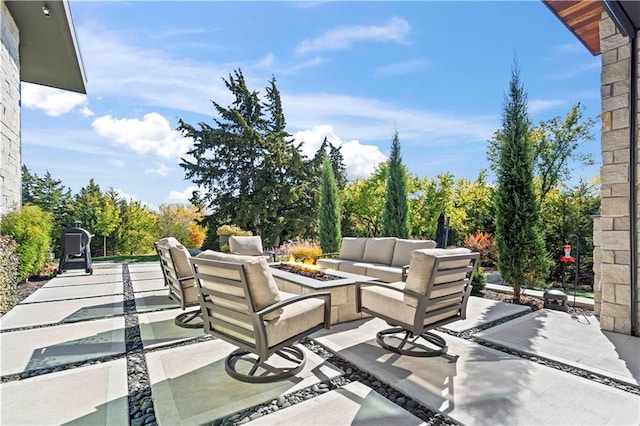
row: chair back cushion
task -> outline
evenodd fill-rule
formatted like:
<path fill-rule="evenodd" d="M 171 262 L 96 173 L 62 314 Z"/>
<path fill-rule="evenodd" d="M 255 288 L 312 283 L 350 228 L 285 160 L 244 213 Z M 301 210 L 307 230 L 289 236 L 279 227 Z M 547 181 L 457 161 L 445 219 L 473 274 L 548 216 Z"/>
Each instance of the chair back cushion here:
<path fill-rule="evenodd" d="M 363 261 L 368 262 L 390 265 L 392 260 L 393 255 L 396 242 L 396 238 L 392 237 L 387 237 L 383 238 L 368 238 L 366 242 L 363 258 Z"/>
<path fill-rule="evenodd" d="M 406 289 L 411 290 L 422 295 L 426 294 L 429 285 L 435 272 L 434 269 L 436 258 L 451 255 L 472 253 L 469 249 L 465 248 L 448 249 L 433 248 L 431 249 L 413 250 L 406 285 Z M 465 278 L 467 272 L 462 272 L 458 274 L 446 275 L 433 280 L 433 284 L 440 284 L 446 282 L 452 282 L 461 280 Z M 461 259 L 451 262 L 441 263 L 440 271 L 450 269 L 462 268 L 470 263 L 470 259 Z M 405 295 L 405 303 L 413 307 L 417 307 L 417 299 L 411 296 Z M 442 296 L 438 294 L 431 294 L 430 298 Z"/>
<path fill-rule="evenodd" d="M 193 276 L 193 272 L 189 260 L 190 254 L 186 247 L 178 242 L 178 240 L 173 237 L 159 239 L 156 243 L 168 248 L 173 260 L 175 270 L 178 278 Z"/>
<path fill-rule="evenodd" d="M 231 236 L 229 239 L 229 246 L 230 252 L 239 255 L 255 256 L 259 256 L 263 255 L 263 250 L 261 238 L 260 236 Z"/>
<path fill-rule="evenodd" d="M 365 249 L 365 246 L 367 238 L 345 237 L 342 240 L 342 244 L 340 253 L 339 258 L 342 259 L 358 261 L 362 261 Z"/>
<path fill-rule="evenodd" d="M 391 263 L 392 266 L 405 266 L 410 264 L 411 260 L 411 254 L 413 250 L 436 248 L 436 242 L 432 240 L 419 240 L 397 239 L 396 242 Z"/>
<path fill-rule="evenodd" d="M 210 250 L 206 250 L 195 257 L 213 260 L 243 264 L 247 281 L 247 286 L 250 294 L 248 296 L 256 311 L 258 311 L 282 300 L 268 264 L 265 257 L 243 256 L 217 252 Z M 241 288 L 234 288 L 231 286 L 220 284 L 216 284 L 216 290 L 240 297 L 246 297 Z M 240 280 L 241 278 L 237 272 L 232 270 L 224 270 L 220 268 L 215 275 L 234 280 Z M 263 317 L 267 320 L 273 320 L 281 315 L 282 310 L 276 310 Z"/>

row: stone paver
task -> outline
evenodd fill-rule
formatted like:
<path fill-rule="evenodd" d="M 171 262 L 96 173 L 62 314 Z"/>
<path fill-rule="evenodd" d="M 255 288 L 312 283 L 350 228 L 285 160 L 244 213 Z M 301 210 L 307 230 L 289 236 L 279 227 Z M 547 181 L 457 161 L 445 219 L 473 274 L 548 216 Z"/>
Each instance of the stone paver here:
<path fill-rule="evenodd" d="M 388 327 L 382 320 L 374 319 L 335 326 L 330 332 L 318 332 L 313 337 L 330 350 L 428 407 L 446 414 L 462 424 L 487 425 L 544 425 L 577 424 L 583 425 L 624 424 L 640 424 L 640 397 L 626 392 L 575 376 L 451 336 L 445 336 L 449 346 L 449 357 L 420 358 L 400 356 L 379 348 L 375 340 L 376 332 Z"/>
<path fill-rule="evenodd" d="M 150 262 L 129 263 L 127 266 L 130 273 L 139 272 L 152 272 L 156 271 L 161 272 L 159 261 L 154 261 Z"/>
<path fill-rule="evenodd" d="M 232 378 L 224 371 L 224 358 L 237 347 L 220 340 L 211 341 L 145 354 L 155 403 L 156 417 L 160 424 L 170 425 L 185 424 L 200 424 L 218 419 L 257 404 L 273 400 L 284 394 L 298 390 L 339 375 L 340 371 L 314 354 L 304 349 L 307 359 L 304 369 L 293 378 L 273 383 L 251 384 L 238 381 Z"/>
<path fill-rule="evenodd" d="M 249 425 L 263 425 L 267 426 L 286 425 L 350 425 L 355 426 L 424 425 L 425 423 L 407 411 L 383 397 L 365 385 L 358 382 L 353 382 L 341 388 L 268 415 L 247 423 Z"/>
<path fill-rule="evenodd" d="M 110 273 L 91 276 L 87 275 L 69 275 L 65 274 L 56 276 L 43 286 L 43 288 L 61 287 L 68 286 L 78 286 L 102 284 L 107 283 L 122 282 L 122 271 L 118 273 Z"/>
<path fill-rule="evenodd" d="M 138 272 L 130 271 L 130 277 L 132 281 L 155 280 L 164 280 L 162 272 L 158 266 L 158 271 L 142 271 Z"/>
<path fill-rule="evenodd" d="M 170 309 L 178 307 L 178 304 L 168 297 L 168 289 L 159 290 L 135 294 L 135 303 L 137 312 L 146 312 L 163 309 Z"/>
<path fill-rule="evenodd" d="M 115 361 L 58 372 L 0 385 L 0 425 L 50 425 L 55 424 L 78 425 L 128 425 L 127 385 L 126 360 L 120 359 Z"/>
<path fill-rule="evenodd" d="M 197 337 L 204 336 L 203 328 L 196 329 L 179 327 L 175 325 L 175 317 L 184 311 L 180 309 L 169 310 L 139 315 L 139 323 L 143 347 L 148 348 L 165 345 Z M 194 310 L 191 307 L 189 311 Z"/>
<path fill-rule="evenodd" d="M 0 375 L 17 374 L 26 371 L 43 368 L 49 368 L 71 363 L 93 359 L 125 352 L 124 331 L 124 318 L 120 318 L 98 320 L 27 330 L 3 333 L 0 336 L 2 343 L 0 350 Z"/>
<path fill-rule="evenodd" d="M 73 322 L 108 316 L 123 315 L 123 295 L 117 296 L 106 296 L 87 299 L 78 299 L 48 302 L 42 303 L 17 305 L 9 312 L 0 318 L 0 329 L 4 330 L 13 328 L 17 328 L 63 322 Z"/>
<path fill-rule="evenodd" d="M 59 300 L 102 296 L 111 295 L 123 295 L 123 284 L 121 279 L 120 282 L 115 282 L 99 284 L 66 286 L 46 288 L 41 288 L 23 301 L 22 303 L 45 302 Z"/>
<path fill-rule="evenodd" d="M 486 324 L 518 313 L 530 311 L 531 309 L 527 306 L 508 303 L 472 296 L 469 300 L 467 308 L 467 319 L 451 323 L 442 327 L 450 330 L 460 332 Z"/>
<path fill-rule="evenodd" d="M 164 290 L 165 293 L 168 293 L 168 290 L 163 278 L 155 278 L 157 279 L 135 280 L 132 279 L 132 286 L 135 293 L 139 292 L 159 290 Z"/>
<path fill-rule="evenodd" d="M 554 360 L 608 376 L 636 386 L 640 384 L 640 338 L 601 330 L 596 316 L 572 316 L 566 313 L 543 309 L 476 334 L 479 339 L 494 343 L 526 353 Z"/>

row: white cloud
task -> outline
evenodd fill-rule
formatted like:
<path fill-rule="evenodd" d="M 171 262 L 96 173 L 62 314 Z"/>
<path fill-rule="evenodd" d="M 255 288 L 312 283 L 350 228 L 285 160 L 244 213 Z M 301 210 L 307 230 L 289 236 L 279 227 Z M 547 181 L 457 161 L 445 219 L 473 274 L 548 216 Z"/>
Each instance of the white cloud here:
<path fill-rule="evenodd" d="M 82 106 L 81 113 L 87 108 L 87 97 L 83 94 L 27 83 L 23 83 L 21 90 L 21 104 L 27 108 L 34 109 L 40 109 L 50 116 L 59 116 L 71 111 L 78 106 Z"/>
<path fill-rule="evenodd" d="M 146 207 L 153 211 L 157 211 L 156 206 L 143 200 L 140 200 L 136 195 L 132 195 L 125 192 L 118 188 L 112 188 L 120 198 L 128 203 L 135 202 L 139 202 L 142 207 Z"/>
<path fill-rule="evenodd" d="M 315 51 L 342 50 L 348 49 L 355 43 L 367 41 L 388 42 L 394 42 L 399 43 L 404 41 L 410 30 L 410 25 L 406 20 L 396 17 L 392 17 L 387 24 L 379 26 L 362 26 L 340 27 L 330 30 L 319 37 L 311 40 L 305 40 L 300 43 L 296 49 L 296 53 L 300 54 L 304 54 Z"/>
<path fill-rule="evenodd" d="M 320 123 L 331 123 L 336 133 L 347 139 L 355 139 L 365 142 L 370 141 L 391 140 L 393 129 L 397 127 L 401 142 L 428 147 L 434 147 L 483 142 L 489 138 L 500 124 L 500 117 L 497 110 L 495 115 L 485 116 L 455 115 L 408 108 L 391 103 L 368 98 L 325 93 L 291 94 L 283 93 L 283 103 L 287 112 L 287 120 L 293 128 L 302 130 L 312 128 Z"/>
<path fill-rule="evenodd" d="M 95 113 L 91 110 L 90 110 L 86 105 L 79 109 L 80 114 L 81 114 L 85 117 L 90 117 L 95 115 Z"/>
<path fill-rule="evenodd" d="M 561 100 L 553 100 L 555 99 L 547 100 L 541 99 L 532 100 L 528 101 L 528 111 L 532 114 L 536 114 L 540 112 L 560 106 L 565 105 L 567 101 Z"/>
<path fill-rule="evenodd" d="M 189 204 L 189 199 L 191 198 L 193 191 L 201 191 L 202 193 L 202 188 L 195 186 L 190 186 L 182 191 L 176 190 L 170 190 L 169 194 L 165 200 L 166 203 L 183 203 Z"/>
<path fill-rule="evenodd" d="M 122 168 L 125 166 L 125 162 L 121 160 L 117 159 L 110 159 L 106 162 L 114 167 L 118 168 Z"/>
<path fill-rule="evenodd" d="M 428 62 L 424 60 L 413 60 L 409 61 L 394 63 L 378 68 L 375 72 L 376 75 L 381 76 L 401 75 L 408 74 L 424 70 L 428 67 Z"/>
<path fill-rule="evenodd" d="M 310 158 L 314 156 L 325 138 L 335 146 L 341 146 L 348 179 L 353 179 L 370 176 L 375 170 L 375 167 L 381 162 L 385 162 L 387 158 L 376 145 L 366 145 L 361 143 L 357 140 L 352 140 L 345 142 L 335 133 L 331 125 L 322 125 L 320 126 L 315 126 L 311 129 L 298 132 L 292 136 L 298 142 L 304 142 L 301 149 L 303 154 Z"/>
<path fill-rule="evenodd" d="M 166 158 L 180 156 L 188 150 L 192 140 L 184 137 L 177 131 L 172 129 L 169 122 L 158 113 L 153 112 L 144 115 L 142 120 L 125 118 L 119 119 L 108 115 L 96 118 L 91 125 L 98 134 L 107 138 L 118 144 L 124 145 L 135 152 L 143 154 L 148 153 L 153 153 Z"/>
<path fill-rule="evenodd" d="M 290 65 L 284 68 L 280 72 L 283 74 L 293 74 L 303 69 L 309 68 L 320 65 L 327 62 L 326 58 L 319 57 L 315 57 L 307 61 L 295 64 Z"/>
<path fill-rule="evenodd" d="M 158 174 L 162 176 L 167 176 L 168 174 L 169 168 L 165 165 L 161 163 L 155 163 L 155 168 L 153 168 L 145 170 L 146 175 L 147 174 L 151 174 L 153 173 Z"/>

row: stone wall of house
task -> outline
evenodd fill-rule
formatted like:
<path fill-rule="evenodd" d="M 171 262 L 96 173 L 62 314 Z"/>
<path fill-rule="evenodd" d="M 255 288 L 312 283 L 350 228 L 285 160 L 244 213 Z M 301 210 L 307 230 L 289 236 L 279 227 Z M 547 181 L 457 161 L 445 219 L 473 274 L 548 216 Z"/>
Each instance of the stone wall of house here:
<path fill-rule="evenodd" d="M 593 219 L 593 248 L 594 246 L 593 254 L 594 290 L 594 314 L 599 316 L 601 314 L 602 292 L 602 277 L 601 246 L 601 236 L 600 217 L 596 215 Z"/>
<path fill-rule="evenodd" d="M 0 89 L 1 95 L 0 118 L 0 217 L 14 206 L 20 206 L 21 200 L 21 156 L 20 133 L 20 77 L 19 44 L 19 31 L 5 3 L 2 1 L 0 8 L 0 37 L 1 41 L 0 62 Z"/>
<path fill-rule="evenodd" d="M 602 115 L 602 133 L 601 146 L 602 152 L 601 189 L 602 205 L 600 218 L 594 222 L 594 238 L 599 230 L 599 266 L 594 267 L 599 274 L 596 278 L 596 283 L 601 285 L 600 304 L 599 310 L 601 328 L 622 333 L 629 333 L 631 328 L 630 315 L 631 298 L 630 255 L 637 257 L 637 253 L 630 253 L 630 211 L 629 207 L 630 191 L 629 167 L 638 168 L 638 164 L 629 165 L 630 135 L 630 52 L 631 44 L 628 38 L 621 35 L 607 14 L 603 12 L 603 17 L 600 23 L 600 31 L 602 67 L 601 80 Z M 638 286 L 638 282 L 632 284 Z"/>

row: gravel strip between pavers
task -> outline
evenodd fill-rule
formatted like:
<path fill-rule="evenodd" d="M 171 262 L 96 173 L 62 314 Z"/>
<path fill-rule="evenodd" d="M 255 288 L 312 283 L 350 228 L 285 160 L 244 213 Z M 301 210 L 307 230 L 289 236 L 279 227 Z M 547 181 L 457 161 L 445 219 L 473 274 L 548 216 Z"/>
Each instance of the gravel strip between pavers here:
<path fill-rule="evenodd" d="M 153 399 L 140 331 L 138 317 L 135 304 L 135 296 L 127 264 L 123 264 L 124 307 L 125 315 L 125 333 L 127 368 L 128 399 L 130 426 L 150 425 L 157 425 Z"/>

